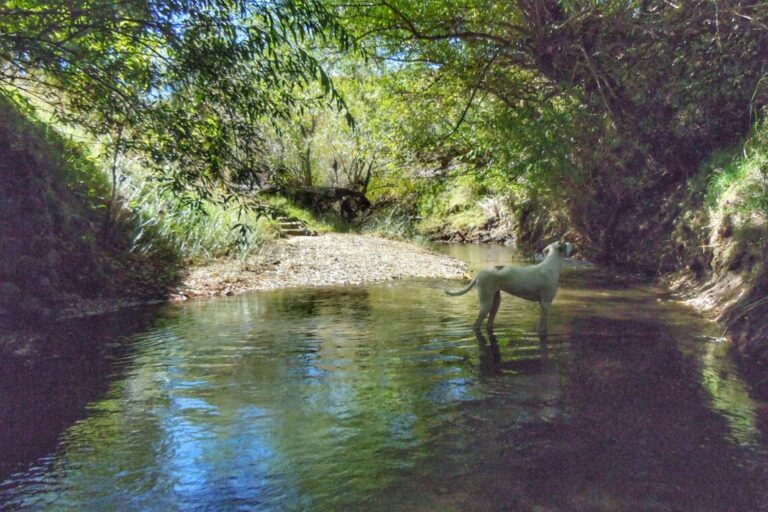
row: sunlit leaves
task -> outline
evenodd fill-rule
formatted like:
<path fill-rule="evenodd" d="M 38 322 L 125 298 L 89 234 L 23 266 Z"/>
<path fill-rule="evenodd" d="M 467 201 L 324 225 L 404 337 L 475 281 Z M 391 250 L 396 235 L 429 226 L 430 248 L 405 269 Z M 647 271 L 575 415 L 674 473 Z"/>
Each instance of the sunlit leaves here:
<path fill-rule="evenodd" d="M 96 136 L 126 129 L 123 146 L 141 152 L 173 190 L 195 190 L 209 196 L 216 185 L 230 191 L 229 176 L 249 174 L 248 164 L 260 150 L 258 123 L 265 119 L 284 118 L 320 102 L 345 113 L 346 105 L 311 50 L 315 41 L 345 50 L 352 46 L 352 40 L 330 11 L 318 0 L 264 2 L 229 0 L 126 0 L 120 3 L 103 0 L 12 0 L 0 8 L 0 90 L 21 89 L 54 106 L 59 117 L 87 126 Z M 302 92 L 318 84 L 321 92 L 313 98 Z"/>

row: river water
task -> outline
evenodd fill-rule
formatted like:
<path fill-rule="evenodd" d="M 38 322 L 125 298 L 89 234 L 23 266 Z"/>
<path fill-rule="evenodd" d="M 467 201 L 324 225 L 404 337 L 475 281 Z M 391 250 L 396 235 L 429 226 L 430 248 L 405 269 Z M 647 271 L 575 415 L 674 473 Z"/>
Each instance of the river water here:
<path fill-rule="evenodd" d="M 0 510 L 308 510 L 750 511 L 768 509 L 768 406 L 754 397 L 726 353 L 718 328 L 639 281 L 569 263 L 550 317 L 550 335 L 544 343 L 535 335 L 538 305 L 504 296 L 493 339 L 476 336 L 470 329 L 477 307 L 475 292 L 459 297 L 446 297 L 441 290 L 463 285 L 457 281 L 415 280 L 346 288 L 293 289 L 167 306 L 158 311 L 132 310 L 113 316 L 72 322 L 51 333 L 48 349 L 0 362 Z M 508 248 L 456 246 L 442 249 L 471 262 L 474 268 L 510 262 Z"/>

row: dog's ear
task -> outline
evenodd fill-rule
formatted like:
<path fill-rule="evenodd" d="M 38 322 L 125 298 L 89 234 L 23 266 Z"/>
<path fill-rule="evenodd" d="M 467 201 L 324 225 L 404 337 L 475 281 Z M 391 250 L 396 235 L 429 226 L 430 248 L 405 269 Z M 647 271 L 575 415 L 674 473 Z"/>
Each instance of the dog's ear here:
<path fill-rule="evenodd" d="M 543 253 L 546 257 L 549 253 L 550 251 L 550 246 L 546 246 L 543 250 Z"/>

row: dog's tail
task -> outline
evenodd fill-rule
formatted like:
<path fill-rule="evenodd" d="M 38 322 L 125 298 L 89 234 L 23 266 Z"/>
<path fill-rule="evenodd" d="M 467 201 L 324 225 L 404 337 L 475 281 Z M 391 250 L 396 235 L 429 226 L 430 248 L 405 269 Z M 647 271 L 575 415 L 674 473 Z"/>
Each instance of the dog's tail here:
<path fill-rule="evenodd" d="M 450 296 L 459 296 L 467 293 L 468 292 L 475 286 L 477 278 L 475 276 L 469 283 L 468 285 L 460 290 L 456 291 L 445 290 L 445 293 Z"/>

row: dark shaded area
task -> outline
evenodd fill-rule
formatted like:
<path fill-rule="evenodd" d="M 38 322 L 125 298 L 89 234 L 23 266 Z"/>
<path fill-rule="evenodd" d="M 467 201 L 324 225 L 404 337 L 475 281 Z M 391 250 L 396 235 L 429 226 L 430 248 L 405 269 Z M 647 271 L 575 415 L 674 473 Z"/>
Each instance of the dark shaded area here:
<path fill-rule="evenodd" d="M 693 361 L 683 356 L 672 341 L 677 334 L 661 323 L 587 317 L 575 321 L 571 342 L 574 348 L 573 368 L 568 373 L 566 392 L 568 419 L 534 430 L 534 445 L 541 452 L 532 454 L 526 473 L 542 496 L 553 494 L 571 498 L 597 491 L 594 483 L 600 481 L 600 491 L 625 503 L 620 509 L 628 510 L 633 502 L 638 510 L 650 510 L 656 506 L 663 510 L 765 510 L 767 473 L 759 464 L 745 464 L 746 450 L 731 443 L 724 434 L 729 428 L 724 418 L 710 410 L 708 397 L 697 381 L 697 368 Z M 591 510 L 577 499 L 553 500 L 564 509 Z M 622 333 L 612 339 L 606 333 Z"/>
<path fill-rule="evenodd" d="M 96 316 L 61 322 L 41 330 L 30 331 L 18 335 L 27 339 L 23 343 L 27 350 L 24 356 L 0 351 L 0 408 L 3 412 L 0 416 L 0 482 L 6 479 L 15 468 L 22 468 L 41 457 L 54 452 L 60 434 L 76 421 L 87 415 L 87 405 L 103 395 L 111 382 L 120 377 L 125 367 L 116 363 L 129 358 L 133 348 L 124 338 L 149 328 L 157 314 L 157 308 L 128 308 L 117 314 Z"/>
<path fill-rule="evenodd" d="M 285 190 L 284 194 L 300 205 L 320 214 L 326 214 L 330 213 L 338 215 L 346 222 L 354 221 L 371 209 L 371 203 L 363 192 L 341 187 L 313 187 L 305 186 Z"/>
<path fill-rule="evenodd" d="M 409 485 L 411 497 L 426 493 L 425 506 L 435 500 L 463 510 L 643 511 L 768 511 L 768 474 L 762 449 L 736 444 L 729 434 L 733 427 L 712 406 L 713 397 L 701 386 L 698 361 L 681 352 L 676 342 L 686 334 L 660 321 L 587 316 L 574 319 L 568 338 L 551 341 L 503 336 L 478 336 L 479 374 L 487 387 L 509 385 L 500 396 L 466 406 L 464 417 L 458 423 L 473 439 L 466 445 L 456 438 L 455 451 L 430 461 L 432 486 L 416 481 Z M 766 411 L 756 417 L 760 443 L 766 443 Z M 411 510 L 413 502 L 403 498 L 399 510 Z M 468 465 L 465 472 L 455 470 L 457 460 Z M 639 300 L 638 309 L 648 305 Z M 472 454 L 483 454 L 477 461 Z"/>
<path fill-rule="evenodd" d="M 143 299 L 163 297 L 179 277 L 180 260 L 160 237 L 149 234 L 153 247 L 145 255 L 132 246 L 140 219 L 119 204 L 111 204 L 111 189 L 105 177 L 90 158 L 51 129 L 25 116 L 8 100 L 0 96 L 0 219 L 0 325 L 7 327 L 55 320 L 59 309 L 81 298 L 136 298 Z"/>

